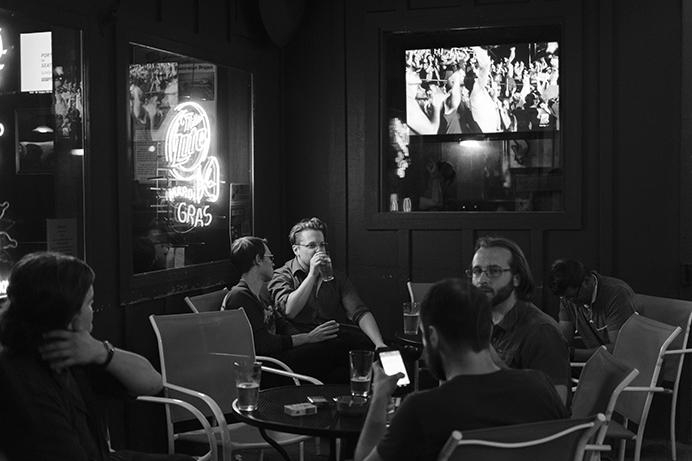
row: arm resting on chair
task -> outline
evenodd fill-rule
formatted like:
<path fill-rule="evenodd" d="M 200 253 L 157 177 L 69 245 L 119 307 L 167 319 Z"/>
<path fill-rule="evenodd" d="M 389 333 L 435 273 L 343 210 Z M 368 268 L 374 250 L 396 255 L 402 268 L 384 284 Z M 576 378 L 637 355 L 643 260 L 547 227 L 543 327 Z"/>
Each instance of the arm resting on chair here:
<path fill-rule="evenodd" d="M 294 379 L 306 381 L 318 385 L 322 385 L 323 383 L 317 379 L 312 377 L 295 373 L 277 369 L 264 366 L 261 366 L 262 370 L 268 372 L 282 376 L 289 377 Z"/>
<path fill-rule="evenodd" d="M 689 349 L 685 349 L 667 350 L 668 351 L 664 352 L 664 355 L 677 355 L 681 354 L 692 353 L 692 349 L 687 348 Z"/>

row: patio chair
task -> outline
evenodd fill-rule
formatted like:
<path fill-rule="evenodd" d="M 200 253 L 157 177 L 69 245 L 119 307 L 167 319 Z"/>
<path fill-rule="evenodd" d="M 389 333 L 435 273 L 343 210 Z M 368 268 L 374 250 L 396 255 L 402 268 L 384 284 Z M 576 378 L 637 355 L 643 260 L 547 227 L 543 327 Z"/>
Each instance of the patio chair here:
<path fill-rule="evenodd" d="M 427 293 L 434 284 L 435 283 L 412 282 L 408 280 L 407 287 L 411 302 L 422 302 L 422 301 Z"/>
<path fill-rule="evenodd" d="M 612 356 L 630 366 L 639 370 L 639 375 L 631 382 L 632 386 L 626 387 L 616 403 L 615 412 L 625 418 L 622 425 L 613 419 L 608 425 L 606 439 L 620 439 L 620 461 L 624 461 L 625 447 L 627 440 L 635 440 L 634 461 L 640 461 L 643 436 L 652 399 L 655 392 L 664 392 L 663 388 L 657 386 L 659 376 L 665 352 L 676 336 L 680 334 L 682 328 L 669 325 L 635 314 L 630 317 L 622 327 L 617 337 Z M 627 428 L 629 420 L 638 425 L 638 429 L 636 434 Z"/>
<path fill-rule="evenodd" d="M 671 395 L 670 424 L 670 436 L 672 460 L 675 461 L 677 457 L 676 446 L 676 410 L 685 354 L 692 352 L 688 347 L 689 336 L 692 319 L 692 302 L 690 301 L 636 294 L 635 299 L 635 304 L 639 313 L 644 316 L 664 323 L 682 328 L 682 334 L 678 335 L 665 353 L 659 385 L 664 388 L 664 393 Z"/>
<path fill-rule="evenodd" d="M 226 287 L 222 289 L 194 296 L 184 298 L 185 302 L 193 313 L 219 311 L 222 309 L 222 303 L 224 298 L 229 291 Z"/>
<path fill-rule="evenodd" d="M 192 404 L 211 420 L 217 443 L 222 449 L 222 460 L 231 461 L 233 451 L 240 449 L 260 449 L 270 447 L 256 429 L 243 423 L 228 423 L 225 414 L 232 414 L 232 403 L 237 396 L 233 367 L 234 358 L 240 356 L 278 365 L 281 370 L 263 365 L 261 370 L 293 378 L 297 384 L 300 380 L 318 384 L 323 384 L 314 378 L 293 373 L 289 367 L 276 359 L 255 355 L 252 331 L 244 310 L 240 308 L 234 310 L 193 314 L 153 315 L 149 317 L 157 338 L 164 388 L 168 397 L 174 397 Z M 173 452 L 175 440 L 198 442 L 203 441 L 203 434 L 198 430 L 178 432 L 173 424 L 190 419 L 175 408 L 166 407 L 166 414 L 169 452 Z M 271 438 L 282 445 L 301 443 L 300 455 L 303 460 L 303 441 L 309 437 L 269 431 Z"/>
<path fill-rule="evenodd" d="M 567 419 L 498 427 L 460 432 L 454 430 L 438 456 L 438 461 L 492 460 L 497 461 L 534 461 L 539 460 L 562 461 L 582 461 L 588 441 L 605 422 L 605 415 L 599 414 L 593 417 L 581 419 Z"/>
<path fill-rule="evenodd" d="M 611 420 L 617 400 L 624 388 L 630 384 L 639 373 L 639 371 L 628 366 L 616 359 L 607 351 L 606 346 L 599 347 L 586 363 L 581 373 L 579 382 L 575 389 L 571 407 L 572 419 L 579 419 L 589 417 L 601 413 L 605 415 L 605 423 L 599 428 L 594 441 L 596 446 L 601 446 L 603 451 L 609 451 L 611 447 L 604 447 L 604 441 L 608 425 Z M 592 459 L 598 459 L 597 453 L 593 453 L 586 457 Z"/>

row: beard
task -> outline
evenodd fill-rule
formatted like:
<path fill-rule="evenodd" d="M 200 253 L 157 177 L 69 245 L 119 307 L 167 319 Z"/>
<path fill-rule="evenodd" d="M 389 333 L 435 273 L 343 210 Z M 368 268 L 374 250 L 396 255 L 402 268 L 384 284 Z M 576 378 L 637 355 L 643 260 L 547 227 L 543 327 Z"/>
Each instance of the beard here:
<path fill-rule="evenodd" d="M 507 284 L 498 289 L 494 294 L 491 299 L 491 304 L 493 307 L 498 305 L 508 299 L 514 290 L 513 280 L 511 278 Z"/>
<path fill-rule="evenodd" d="M 442 359 L 438 348 L 434 348 L 428 343 L 425 349 L 425 361 L 431 373 L 435 379 L 440 380 L 446 380 L 446 373 L 442 363 Z"/>

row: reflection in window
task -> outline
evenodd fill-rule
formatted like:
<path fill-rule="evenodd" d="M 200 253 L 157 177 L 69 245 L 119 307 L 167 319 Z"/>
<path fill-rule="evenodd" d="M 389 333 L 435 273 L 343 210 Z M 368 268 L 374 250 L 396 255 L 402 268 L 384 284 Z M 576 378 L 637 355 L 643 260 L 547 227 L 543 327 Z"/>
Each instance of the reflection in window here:
<path fill-rule="evenodd" d="M 133 200 L 132 228 L 133 248 L 133 273 L 142 273 L 227 259 L 231 238 L 252 233 L 252 206 L 250 152 L 250 76 L 245 72 L 175 54 L 132 44 L 132 59 L 129 69 L 130 145 L 132 157 Z"/>
<path fill-rule="evenodd" d="M 84 112 L 85 104 L 83 86 L 82 38 L 80 31 L 45 24 L 30 17 L 0 8 L 0 299 L 5 294 L 9 270 L 22 256 L 35 251 L 55 251 L 84 258 L 83 206 Z"/>

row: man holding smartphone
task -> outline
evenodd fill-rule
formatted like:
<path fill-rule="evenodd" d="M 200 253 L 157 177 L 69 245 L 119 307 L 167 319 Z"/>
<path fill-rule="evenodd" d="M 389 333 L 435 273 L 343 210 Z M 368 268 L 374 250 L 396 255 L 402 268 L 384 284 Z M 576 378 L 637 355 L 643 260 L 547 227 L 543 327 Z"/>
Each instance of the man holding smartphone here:
<path fill-rule="evenodd" d="M 444 383 L 440 387 L 410 394 L 395 414 L 390 426 L 386 428 L 386 414 L 389 400 L 403 374 L 387 375 L 379 364 L 374 365 L 375 374 L 372 398 L 364 426 L 357 445 L 354 460 L 359 461 L 436 459 L 443 445 L 453 430 L 466 430 L 565 418 L 568 414 L 555 389 L 541 371 L 500 368 L 493 359 L 490 349 L 492 322 L 490 301 L 484 293 L 467 282 L 459 279 L 448 279 L 434 285 L 422 303 L 420 315 L 425 360 L 432 373 Z"/>

